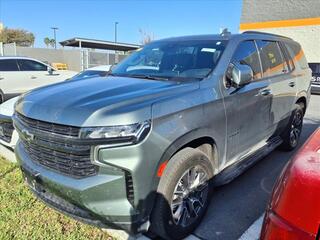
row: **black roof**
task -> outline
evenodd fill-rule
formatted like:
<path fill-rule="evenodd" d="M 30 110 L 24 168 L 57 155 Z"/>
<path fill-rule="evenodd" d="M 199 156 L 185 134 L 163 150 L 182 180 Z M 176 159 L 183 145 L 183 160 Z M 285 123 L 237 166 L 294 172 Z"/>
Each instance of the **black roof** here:
<path fill-rule="evenodd" d="M 63 46 L 78 47 L 80 47 L 80 42 L 82 48 L 86 48 L 101 49 L 108 50 L 125 51 L 129 51 L 136 50 L 142 47 L 141 45 L 135 44 L 123 43 L 108 41 L 92 39 L 82 38 L 76 38 L 78 37 L 62 41 L 59 43 Z"/>

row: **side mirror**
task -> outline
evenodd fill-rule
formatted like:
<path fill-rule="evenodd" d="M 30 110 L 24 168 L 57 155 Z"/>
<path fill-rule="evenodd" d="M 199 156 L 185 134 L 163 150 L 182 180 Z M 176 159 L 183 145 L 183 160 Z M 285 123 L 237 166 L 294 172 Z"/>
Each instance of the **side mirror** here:
<path fill-rule="evenodd" d="M 52 68 L 48 66 L 47 69 L 47 70 L 50 76 L 51 75 L 53 74 L 53 69 Z"/>
<path fill-rule="evenodd" d="M 227 73 L 227 77 L 231 80 L 232 84 L 233 85 L 237 88 L 238 88 L 247 84 L 251 82 L 253 78 L 253 73 L 252 69 L 249 65 L 237 63 L 230 63 L 228 67 Z"/>

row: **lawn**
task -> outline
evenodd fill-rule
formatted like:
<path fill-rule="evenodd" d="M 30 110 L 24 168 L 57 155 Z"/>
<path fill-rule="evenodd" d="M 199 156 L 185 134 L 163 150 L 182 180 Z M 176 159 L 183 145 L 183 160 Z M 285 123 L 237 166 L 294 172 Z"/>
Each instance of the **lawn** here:
<path fill-rule="evenodd" d="M 17 165 L 8 162 L 0 158 L 0 240 L 17 239 L 81 239 L 105 239 L 109 240 L 113 239 L 100 229 L 80 223 L 53 210 L 47 207 L 41 202 L 36 199 L 28 189 L 24 183 Z"/>

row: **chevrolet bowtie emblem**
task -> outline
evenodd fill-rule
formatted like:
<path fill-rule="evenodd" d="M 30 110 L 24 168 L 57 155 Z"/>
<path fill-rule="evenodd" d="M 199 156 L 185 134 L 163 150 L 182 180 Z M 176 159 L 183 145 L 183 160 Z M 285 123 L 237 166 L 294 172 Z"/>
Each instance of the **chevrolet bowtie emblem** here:
<path fill-rule="evenodd" d="M 27 130 L 25 129 L 24 128 L 21 132 L 25 140 L 29 142 L 33 140 L 34 140 L 34 135 Z"/>

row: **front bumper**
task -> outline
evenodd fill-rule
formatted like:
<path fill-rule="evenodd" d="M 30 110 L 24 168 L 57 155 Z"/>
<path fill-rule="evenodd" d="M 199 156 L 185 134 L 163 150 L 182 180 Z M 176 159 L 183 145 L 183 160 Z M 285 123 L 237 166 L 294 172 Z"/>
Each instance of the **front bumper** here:
<path fill-rule="evenodd" d="M 78 179 L 53 171 L 32 161 L 24 149 L 24 147 L 19 141 L 15 149 L 17 160 L 21 167 L 27 181 L 30 187 L 37 197 L 53 208 L 80 221 L 100 227 L 117 229 L 121 229 L 133 234 L 146 231 L 149 226 L 149 216 L 153 206 L 156 186 L 154 180 L 157 164 L 161 156 L 156 154 L 157 148 L 153 146 L 154 151 L 146 153 L 145 150 L 151 147 L 148 141 L 138 145 L 111 149 L 99 149 L 99 170 L 97 175 Z M 134 185 L 130 192 L 128 192 L 128 185 Z M 133 199 L 129 198 L 128 193 L 133 194 Z M 130 181 L 128 181 L 128 175 L 130 175 Z M 146 160 L 150 160 L 146 165 Z"/>
<path fill-rule="evenodd" d="M 22 171 L 29 186 L 36 196 L 52 207 L 60 211 L 81 221 L 101 227 L 120 228 L 133 233 L 137 230 L 132 226 L 138 223 L 139 219 L 138 213 L 128 201 L 126 196 L 125 181 L 125 176 L 118 172 L 114 171 L 107 174 L 102 174 L 82 179 L 75 179 L 52 171 L 34 163 L 29 158 L 24 151 L 22 146 L 18 143 L 16 150 L 16 157 L 21 166 Z"/>

